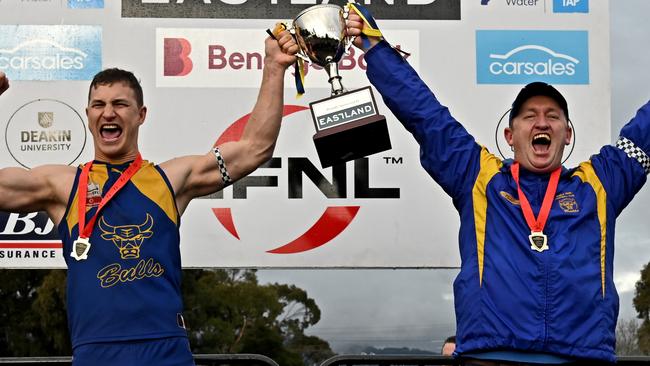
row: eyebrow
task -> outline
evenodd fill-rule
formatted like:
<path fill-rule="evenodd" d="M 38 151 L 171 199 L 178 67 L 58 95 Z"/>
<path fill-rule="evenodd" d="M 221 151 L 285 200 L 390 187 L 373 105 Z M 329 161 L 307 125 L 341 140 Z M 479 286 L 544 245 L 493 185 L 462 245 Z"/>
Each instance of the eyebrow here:
<path fill-rule="evenodd" d="M 125 103 L 130 104 L 128 98 L 117 98 L 109 101 L 107 102 L 112 104 L 121 103 Z M 89 104 L 100 103 L 106 104 L 107 103 L 105 100 L 101 99 L 91 99 L 89 102 Z"/>

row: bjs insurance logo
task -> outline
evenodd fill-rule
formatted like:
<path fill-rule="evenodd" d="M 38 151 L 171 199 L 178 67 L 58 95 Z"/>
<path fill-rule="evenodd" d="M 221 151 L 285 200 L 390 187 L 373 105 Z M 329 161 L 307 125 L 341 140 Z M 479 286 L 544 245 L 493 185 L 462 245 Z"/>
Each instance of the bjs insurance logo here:
<path fill-rule="evenodd" d="M 90 80 L 102 67 L 101 43 L 102 31 L 100 26 L 55 25 L 47 26 L 25 25 L 0 25 L 0 69 L 8 74 L 12 80 Z"/>
<path fill-rule="evenodd" d="M 477 83 L 482 84 L 523 84 L 535 80 L 539 80 L 555 84 L 589 84 L 588 31 L 527 31 L 523 30 L 507 31 L 477 30 L 476 35 L 476 49 Z"/>

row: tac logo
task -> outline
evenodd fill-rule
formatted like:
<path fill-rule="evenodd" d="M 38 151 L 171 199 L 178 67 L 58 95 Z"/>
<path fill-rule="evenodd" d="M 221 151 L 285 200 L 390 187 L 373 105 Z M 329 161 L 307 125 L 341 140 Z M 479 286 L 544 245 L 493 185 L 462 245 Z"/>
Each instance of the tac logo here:
<path fill-rule="evenodd" d="M 589 13 L 589 0 L 553 0 L 553 9 L 554 13 Z"/>
<path fill-rule="evenodd" d="M 81 154 L 86 144 L 87 132 L 83 118 L 74 108 L 64 102 L 51 99 L 39 99 L 27 103 L 20 107 L 10 117 L 5 130 L 5 142 L 9 152 L 16 162 L 26 168 L 30 168 L 40 165 L 54 163 L 72 165 Z"/>
<path fill-rule="evenodd" d="M 190 73 L 193 68 L 193 63 L 189 56 L 192 50 L 190 42 L 184 38 L 164 38 L 164 65 L 163 70 L 164 76 L 184 76 Z"/>
<path fill-rule="evenodd" d="M 104 8 L 104 0 L 68 0 L 68 8 L 75 9 L 95 9 Z"/>
<path fill-rule="evenodd" d="M 349 164 L 353 165 L 354 197 L 349 197 L 346 163 L 331 167 L 331 179 L 327 178 L 312 162 L 309 158 L 302 156 L 293 156 L 286 158 L 274 157 L 259 170 L 272 171 L 263 175 L 254 174 L 243 178 L 232 185 L 233 199 L 246 199 L 249 189 L 259 187 L 278 187 L 278 178 L 285 173 L 288 184 L 287 201 L 282 205 L 291 206 L 290 201 L 302 200 L 308 184 L 313 184 L 316 190 L 325 197 L 325 203 L 320 214 L 311 225 L 303 225 L 304 218 L 298 214 L 293 218 L 288 218 L 290 225 L 300 224 L 300 227 L 307 227 L 304 231 L 286 242 L 268 244 L 267 253 L 278 254 L 293 254 L 316 249 L 326 244 L 344 232 L 352 223 L 361 209 L 364 199 L 382 200 L 400 198 L 400 189 L 395 187 L 388 188 L 371 187 L 371 177 L 368 158 L 359 159 Z M 231 207 L 212 207 L 213 213 L 219 222 L 233 238 L 240 240 L 240 233 Z M 219 138 L 215 145 L 239 139 L 251 115 L 245 115 L 230 125 Z M 288 116 L 301 112 L 307 115 L 309 108 L 295 105 L 285 105 L 283 112 L 285 122 Z M 205 198 L 223 198 L 224 194 L 222 190 L 216 194 Z M 331 204 L 338 199 L 347 199 L 344 205 Z M 281 209 L 286 217 L 286 207 Z"/>
<path fill-rule="evenodd" d="M 525 84 L 532 81 L 543 81 L 553 84 L 589 84 L 588 31 L 529 31 L 523 30 L 509 31 L 477 30 L 476 35 L 476 46 L 477 84 Z"/>

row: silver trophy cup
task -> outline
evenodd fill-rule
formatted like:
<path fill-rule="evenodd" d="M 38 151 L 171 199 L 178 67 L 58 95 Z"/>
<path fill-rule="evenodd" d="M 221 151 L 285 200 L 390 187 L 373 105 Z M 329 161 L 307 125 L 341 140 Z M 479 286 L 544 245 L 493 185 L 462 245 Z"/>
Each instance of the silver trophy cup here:
<path fill-rule="evenodd" d="M 341 78 L 338 72 L 338 63 L 349 48 L 352 43 L 352 39 L 346 36 L 346 18 L 344 9 L 337 5 L 315 5 L 304 10 L 294 19 L 292 24 L 296 39 L 300 49 L 298 56 L 324 68 L 328 74 L 330 83 L 332 87 L 332 96 L 341 94 L 346 91 L 341 83 Z"/>
<path fill-rule="evenodd" d="M 308 62 L 315 64 L 324 68 L 328 74 L 331 87 L 331 97 L 310 103 L 310 108 L 317 133 L 313 137 L 322 167 L 327 167 L 343 163 L 389 149 L 391 145 L 385 117 L 379 114 L 371 88 L 367 87 L 349 91 L 343 87 L 338 70 L 338 63 L 352 44 L 353 37 L 346 37 L 346 10 L 337 5 L 324 5 L 312 6 L 300 12 L 293 22 L 291 30 L 300 48 L 297 56 Z"/>

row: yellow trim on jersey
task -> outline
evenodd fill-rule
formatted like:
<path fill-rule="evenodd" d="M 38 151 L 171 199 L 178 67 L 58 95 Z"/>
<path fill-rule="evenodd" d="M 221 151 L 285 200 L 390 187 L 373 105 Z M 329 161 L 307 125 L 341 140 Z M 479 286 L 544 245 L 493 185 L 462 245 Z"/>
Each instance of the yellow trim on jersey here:
<path fill-rule="evenodd" d="M 494 155 L 490 153 L 484 146 L 481 151 L 480 162 L 480 170 L 472 190 L 472 195 L 474 214 L 474 221 L 477 246 L 477 254 L 479 273 L 479 283 L 482 287 L 482 280 L 484 265 L 485 237 L 486 229 L 487 203 L 487 196 L 486 192 L 487 186 L 490 181 L 499 171 L 504 163 Z"/>
<path fill-rule="evenodd" d="M 607 194 L 600 180 L 596 174 L 592 165 L 591 162 L 582 162 L 573 175 L 578 177 L 585 183 L 589 184 L 595 192 L 597 200 L 597 211 L 601 232 L 600 253 L 601 275 L 602 296 L 605 297 L 606 244 L 606 231 L 607 225 L 606 210 Z"/>
<path fill-rule="evenodd" d="M 176 209 L 175 201 L 172 193 L 170 189 L 160 189 L 160 185 L 155 183 L 160 181 L 165 182 L 159 171 L 155 168 L 153 163 L 144 160 L 142 167 L 131 179 L 131 181 L 140 192 L 161 208 L 174 224 L 178 225 L 178 213 Z"/>
<path fill-rule="evenodd" d="M 103 192 L 104 185 L 108 179 L 108 173 L 105 165 L 101 164 L 93 164 L 89 177 L 89 184 L 93 183 L 99 185 L 99 192 Z M 65 219 L 67 223 L 69 234 L 72 235 L 72 228 L 78 224 L 78 198 L 79 186 L 77 185 L 71 204 L 70 204 L 68 213 Z M 79 165 L 81 170 L 85 164 Z M 90 209 L 87 205 L 86 207 L 86 212 Z"/>

